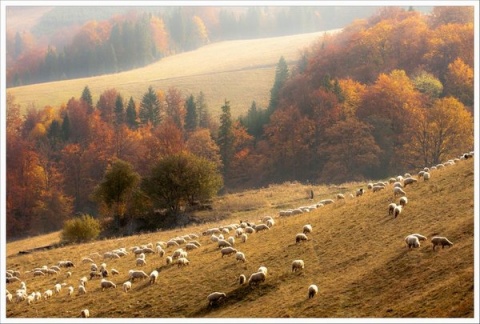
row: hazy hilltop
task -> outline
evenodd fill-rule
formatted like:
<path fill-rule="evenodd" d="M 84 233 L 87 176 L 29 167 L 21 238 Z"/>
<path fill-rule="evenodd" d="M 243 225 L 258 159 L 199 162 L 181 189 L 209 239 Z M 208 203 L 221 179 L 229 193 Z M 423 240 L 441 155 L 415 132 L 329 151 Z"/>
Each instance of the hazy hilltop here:
<path fill-rule="evenodd" d="M 366 188 L 366 183 L 348 183 L 338 187 L 310 186 L 292 183 L 227 195 L 214 199 L 213 206 L 224 218 L 212 220 L 205 211 L 198 215 L 207 223 L 173 230 L 93 242 L 24 254 L 18 252 L 58 242 L 58 235 L 40 236 L 7 244 L 6 268 L 19 271 L 21 280 L 26 282 L 29 293 L 37 291 L 42 294 L 57 283 L 65 284 L 60 293 L 28 305 L 26 301 L 6 303 L 7 319 L 30 318 L 77 318 L 83 308 L 89 309 L 92 318 L 293 318 L 326 319 L 341 318 L 364 319 L 372 318 L 441 320 L 448 319 L 474 320 L 474 296 L 475 290 L 474 241 L 474 188 L 474 158 L 432 171 L 430 181 L 421 180 L 404 188 L 409 201 L 397 218 L 388 214 L 388 203 L 398 203 L 400 197 L 393 197 L 392 184 L 378 192 L 366 191 L 362 197 L 350 198 L 358 187 Z M 202 233 L 211 228 L 227 228 L 244 220 L 258 225 L 266 215 L 272 216 L 275 223 L 269 230 L 249 234 L 246 243 L 235 237 L 234 247 L 245 254 L 246 262 L 236 261 L 235 255 L 222 257 L 218 244 Z M 188 251 L 189 266 L 166 265 L 166 258 L 179 248 L 187 249 L 185 243 L 165 248 L 165 255 L 147 254 L 146 265 L 137 267 L 132 247 L 167 241 L 186 236 L 188 241 L 199 241 L 199 248 Z M 118 287 L 102 291 L 99 277 L 88 281 L 86 294 L 78 295 L 78 280 L 83 276 L 89 277 L 91 262 L 81 262 L 89 256 L 98 265 L 105 261 L 108 270 L 116 269 L 120 274 L 107 277 Z M 135 280 L 130 291 L 124 292 L 121 285 L 129 279 L 130 269 L 140 269 L 148 275 L 154 270 L 160 272 L 156 284 L 149 284 L 148 280 Z M 261 266 L 268 268 L 266 280 L 255 286 L 238 284 L 240 273 L 248 277 Z M 71 260 L 75 268 L 62 269 L 54 275 L 34 276 L 31 271 L 38 266 L 50 268 L 62 260 Z M 310 206 L 331 197 L 334 203 L 292 216 L 279 216 L 280 210 Z M 417 248 L 408 249 L 403 238 L 416 232 L 428 238 Z M 444 236 L 454 243 L 452 247 L 432 249 L 430 239 L 434 236 Z M 224 292 L 227 298 L 218 305 L 208 306 L 207 296 L 214 291 Z M 295 238 L 305 224 L 311 224 L 313 229 L 307 241 L 296 243 Z M 104 259 L 104 253 L 120 248 L 126 248 L 130 253 L 118 259 Z M 314 298 L 308 300 L 307 287 L 315 283 L 320 290 Z M 305 269 L 292 272 L 292 260 L 304 259 Z M 11 293 L 20 287 L 19 281 L 6 286 Z M 316 191 L 315 199 L 309 201 L 307 191 L 310 187 Z M 345 193 L 346 200 L 336 200 L 336 193 Z M 74 292 L 70 297 L 66 291 L 69 286 L 74 286 Z M 232 228 L 224 237 L 236 236 Z"/>

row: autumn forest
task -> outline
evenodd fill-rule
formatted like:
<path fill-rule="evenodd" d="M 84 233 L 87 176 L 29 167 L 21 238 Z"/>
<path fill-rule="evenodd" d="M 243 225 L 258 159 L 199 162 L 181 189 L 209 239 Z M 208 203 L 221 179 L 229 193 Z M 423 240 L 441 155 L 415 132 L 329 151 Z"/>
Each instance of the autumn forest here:
<path fill-rule="evenodd" d="M 247 114 L 233 118 L 229 98 L 225 98 L 219 117 L 211 115 L 203 93 L 183 93 L 174 87 L 163 89 L 146 88 L 142 99 L 137 101 L 118 92 L 113 85 L 94 102 L 88 84 L 75 98 L 66 98 L 62 106 L 31 107 L 24 111 L 7 90 L 7 158 L 7 235 L 12 238 L 60 230 L 64 221 L 79 214 L 89 214 L 105 221 L 114 219 L 118 228 L 134 219 L 145 219 L 149 225 L 161 209 L 174 216 L 208 200 L 214 195 L 290 181 L 330 184 L 385 178 L 390 175 L 433 165 L 473 149 L 474 135 L 474 42 L 473 7 L 436 7 L 428 14 L 396 7 L 384 7 L 368 18 L 356 20 L 337 34 L 324 36 L 302 53 L 295 65 L 287 65 L 283 57 L 279 57 L 268 107 L 260 107 L 253 101 Z M 135 66 L 162 56 L 150 48 L 140 62 L 124 61 Z M 189 176 L 174 178 L 186 185 L 180 191 L 167 175 L 177 173 Z M 128 189 L 112 192 L 107 189 L 110 182 Z M 120 53 L 116 53 L 116 66 L 111 69 L 121 69 Z M 9 80 L 14 84 L 22 79 L 18 73 Z M 58 70 L 51 76 L 56 78 L 67 72 Z M 161 32 L 153 38 L 161 45 Z M 128 183 L 114 182 L 120 179 L 128 179 Z M 157 189 L 161 183 L 168 191 Z M 105 51 L 107 60 L 113 52 Z M 51 60 L 60 58 L 52 52 Z"/>

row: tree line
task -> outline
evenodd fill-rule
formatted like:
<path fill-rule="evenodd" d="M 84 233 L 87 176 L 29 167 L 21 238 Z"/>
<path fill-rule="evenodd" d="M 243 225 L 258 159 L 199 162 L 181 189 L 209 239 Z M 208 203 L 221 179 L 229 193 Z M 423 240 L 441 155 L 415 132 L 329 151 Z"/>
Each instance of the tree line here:
<path fill-rule="evenodd" d="M 210 116 L 203 93 L 185 94 L 173 87 L 166 90 L 148 88 L 138 103 L 113 89 L 105 90 L 94 104 L 88 85 L 80 95 L 60 107 L 29 108 L 23 117 L 14 97 L 7 93 L 7 234 L 14 235 L 53 231 L 61 228 L 63 221 L 76 213 L 89 213 L 120 228 L 133 219 L 141 219 L 150 224 L 163 217 L 181 214 L 218 193 L 293 180 L 317 183 L 337 183 L 375 179 L 433 165 L 473 148 L 473 25 L 467 7 L 443 8 L 434 8 L 433 17 L 398 9 L 387 9 L 365 21 L 356 22 L 335 37 L 325 36 L 304 53 L 296 65 L 289 68 L 283 58 L 279 58 L 268 107 L 258 107 L 254 101 L 246 116 L 233 117 L 231 103 L 225 99 L 218 121 Z M 418 61 L 406 60 L 406 53 Z M 366 51 L 369 55 L 354 56 Z"/>

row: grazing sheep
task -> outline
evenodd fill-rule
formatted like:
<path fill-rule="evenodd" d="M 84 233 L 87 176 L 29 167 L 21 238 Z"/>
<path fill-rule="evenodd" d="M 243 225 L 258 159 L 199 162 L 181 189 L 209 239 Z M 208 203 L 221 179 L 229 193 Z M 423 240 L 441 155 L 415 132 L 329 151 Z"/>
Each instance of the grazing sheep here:
<path fill-rule="evenodd" d="M 13 298 L 12 294 L 8 292 L 7 291 L 6 297 L 6 301 L 11 303 Z"/>
<path fill-rule="evenodd" d="M 231 245 L 228 241 L 221 239 L 223 240 L 219 240 L 218 243 L 218 248 L 229 247 L 231 247 Z"/>
<path fill-rule="evenodd" d="M 86 276 L 83 277 L 79 279 L 79 284 L 86 287 L 87 283 L 88 280 Z"/>
<path fill-rule="evenodd" d="M 386 188 L 384 186 L 380 186 L 376 185 L 377 186 L 373 186 L 372 191 L 372 192 L 376 192 L 384 189 Z"/>
<path fill-rule="evenodd" d="M 85 318 L 89 318 L 90 316 L 89 310 L 87 309 L 83 309 L 80 314 L 80 317 Z"/>
<path fill-rule="evenodd" d="M 159 274 L 157 270 L 153 270 L 150 274 L 150 279 L 149 283 L 151 284 L 155 284 L 155 283 L 157 279 Z"/>
<path fill-rule="evenodd" d="M 393 215 L 395 209 L 397 205 L 394 203 L 390 203 L 388 208 L 389 212 L 389 215 Z"/>
<path fill-rule="evenodd" d="M 82 259 L 82 263 L 94 263 L 94 261 L 90 258 L 87 257 Z"/>
<path fill-rule="evenodd" d="M 106 288 L 116 288 L 116 284 L 115 284 L 111 281 L 104 279 L 101 280 L 101 287 L 103 292 Z"/>
<path fill-rule="evenodd" d="M 343 199 L 345 199 L 345 196 L 344 195 L 339 193 L 339 194 L 336 195 L 336 199 L 338 200 Z"/>
<path fill-rule="evenodd" d="M 111 270 L 112 275 L 118 275 L 119 273 L 119 271 L 113 268 Z"/>
<path fill-rule="evenodd" d="M 241 236 L 241 239 L 244 244 L 247 240 L 248 238 L 248 235 L 245 233 L 244 232 Z"/>
<path fill-rule="evenodd" d="M 98 266 L 94 263 L 92 263 L 90 267 L 90 270 L 93 271 L 98 271 Z"/>
<path fill-rule="evenodd" d="M 403 186 L 401 182 L 394 182 L 393 186 L 394 188 L 397 187 L 403 188 Z"/>
<path fill-rule="evenodd" d="M 145 259 L 139 258 L 137 258 L 136 261 L 136 266 L 143 266 L 147 264 Z"/>
<path fill-rule="evenodd" d="M 123 283 L 123 289 L 125 293 L 129 292 L 127 291 L 131 289 L 131 285 L 132 285 L 130 281 L 127 281 Z"/>
<path fill-rule="evenodd" d="M 430 173 L 428 172 L 424 172 L 423 176 L 423 180 L 426 181 L 428 181 L 430 178 Z"/>
<path fill-rule="evenodd" d="M 309 299 L 314 297 L 318 292 L 318 287 L 315 285 L 313 284 L 308 287 L 308 297 Z"/>
<path fill-rule="evenodd" d="M 257 284 L 261 282 L 264 282 L 266 278 L 266 274 L 263 272 L 258 272 L 251 274 L 251 275 L 248 280 L 248 284 L 251 285 Z"/>
<path fill-rule="evenodd" d="M 397 205 L 394 210 L 394 218 L 395 218 L 400 215 L 400 212 L 401 214 L 403 208 L 402 207 L 401 205 Z"/>
<path fill-rule="evenodd" d="M 419 240 L 420 241 L 426 241 L 427 239 L 428 238 L 420 234 L 416 233 L 415 234 L 411 234 L 411 235 L 416 236 Z"/>
<path fill-rule="evenodd" d="M 209 302 L 209 306 L 212 306 L 217 304 L 222 300 L 225 298 L 226 298 L 226 294 L 221 292 L 213 292 L 207 296 L 207 298 Z"/>
<path fill-rule="evenodd" d="M 191 250 L 196 249 L 199 247 L 195 244 L 191 243 L 187 243 L 185 247 L 186 249 L 187 250 Z"/>
<path fill-rule="evenodd" d="M 43 296 L 45 300 L 46 300 L 51 297 L 53 296 L 53 291 L 49 289 L 45 291 Z"/>
<path fill-rule="evenodd" d="M 399 187 L 395 187 L 394 186 L 393 191 L 395 198 L 398 195 L 406 196 L 406 195 L 405 191 L 401 190 L 403 189 Z"/>
<path fill-rule="evenodd" d="M 248 234 L 250 234 L 255 233 L 255 229 L 253 227 L 249 226 L 248 226 L 244 228 L 244 232 Z"/>
<path fill-rule="evenodd" d="M 178 267 L 185 266 L 189 265 L 189 260 L 187 258 L 183 257 L 182 257 L 177 260 L 177 265 Z"/>
<path fill-rule="evenodd" d="M 255 226 L 255 231 L 258 232 L 265 230 L 269 230 L 269 229 L 268 225 L 264 224 L 260 224 Z"/>
<path fill-rule="evenodd" d="M 408 200 L 406 196 L 402 197 L 401 196 L 399 203 L 403 208 L 408 202 Z"/>
<path fill-rule="evenodd" d="M 302 260 L 294 260 L 292 263 L 292 272 L 296 272 L 297 270 L 304 269 L 304 261 Z"/>
<path fill-rule="evenodd" d="M 367 189 L 373 189 L 373 183 L 368 183 L 367 185 Z"/>
<path fill-rule="evenodd" d="M 227 256 L 237 252 L 237 250 L 231 247 L 226 247 L 221 249 L 222 259 L 226 254 Z"/>
<path fill-rule="evenodd" d="M 308 239 L 308 237 L 303 233 L 298 233 L 296 236 L 296 243 L 298 243 L 302 241 L 307 241 Z"/>
<path fill-rule="evenodd" d="M 311 224 L 307 224 L 303 226 L 303 232 L 304 234 L 309 233 L 311 233 L 313 229 L 312 230 L 312 226 Z"/>
<path fill-rule="evenodd" d="M 405 237 L 405 242 L 409 249 L 412 248 L 416 248 L 420 247 L 420 242 L 417 236 L 413 235 L 409 235 Z"/>
<path fill-rule="evenodd" d="M 74 291 L 74 287 L 73 286 L 70 286 L 66 289 L 68 289 L 68 295 L 71 296 L 72 295 Z"/>
<path fill-rule="evenodd" d="M 71 277 L 72 273 L 69 271 L 67 272 L 66 273 L 66 278 L 67 278 Z"/>
<path fill-rule="evenodd" d="M 177 259 L 181 257 L 183 252 L 185 251 L 181 248 L 176 250 L 175 250 L 172 255 L 172 259 Z"/>
<path fill-rule="evenodd" d="M 33 274 L 34 278 L 36 276 L 45 276 L 45 273 L 42 271 L 34 271 Z"/>
<path fill-rule="evenodd" d="M 55 294 L 59 294 L 62 288 L 62 285 L 58 283 L 56 285 L 55 283 L 54 290 Z"/>
<path fill-rule="evenodd" d="M 135 279 L 145 279 L 149 277 L 144 271 L 138 270 L 130 270 L 129 273 L 129 280 L 133 283 Z"/>
<path fill-rule="evenodd" d="M 239 284 L 242 285 L 246 283 L 246 276 L 243 274 L 242 273 L 239 277 Z"/>
<path fill-rule="evenodd" d="M 355 196 L 358 197 L 363 195 L 364 191 L 364 190 L 365 189 L 361 188 L 357 190 L 356 189 L 356 193 Z"/>
<path fill-rule="evenodd" d="M 86 289 L 84 285 L 79 285 L 78 290 L 78 295 L 82 294 L 86 294 Z"/>
<path fill-rule="evenodd" d="M 235 243 L 235 238 L 232 236 L 231 236 L 226 240 L 233 246 Z"/>
<path fill-rule="evenodd" d="M 102 277 L 102 273 L 100 272 L 92 272 L 94 271 L 90 272 L 90 280 L 94 279 L 95 278 L 100 278 Z"/>
<path fill-rule="evenodd" d="M 237 252 L 236 255 L 236 259 L 237 261 L 241 261 L 246 262 L 246 258 L 243 252 Z M 223 255 L 222 256 L 223 258 Z"/>
<path fill-rule="evenodd" d="M 172 263 L 173 261 L 172 257 L 170 256 L 169 255 L 166 259 L 166 264 L 168 265 Z"/>
<path fill-rule="evenodd" d="M 268 219 L 266 222 L 266 224 L 270 229 L 275 223 L 273 219 Z"/>
<path fill-rule="evenodd" d="M 412 184 L 417 182 L 417 179 L 409 177 L 409 178 L 404 179 L 404 186 L 405 188 L 408 184 Z"/>
<path fill-rule="evenodd" d="M 434 236 L 436 237 L 432 237 L 431 240 L 433 250 L 435 250 L 435 248 L 437 245 L 441 245 L 442 246 L 442 250 L 445 246 L 451 247 L 454 244 L 445 237 Z"/>

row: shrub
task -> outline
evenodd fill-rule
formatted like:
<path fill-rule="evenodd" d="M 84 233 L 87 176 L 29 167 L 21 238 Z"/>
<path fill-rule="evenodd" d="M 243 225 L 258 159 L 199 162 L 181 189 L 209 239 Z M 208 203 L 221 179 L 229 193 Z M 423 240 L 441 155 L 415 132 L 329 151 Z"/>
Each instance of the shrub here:
<path fill-rule="evenodd" d="M 92 240 L 98 237 L 100 233 L 100 222 L 87 214 L 85 214 L 80 217 L 76 217 L 72 219 L 65 221 L 62 233 L 61 232 L 62 241 L 70 243 L 73 242 L 84 242 Z"/>

